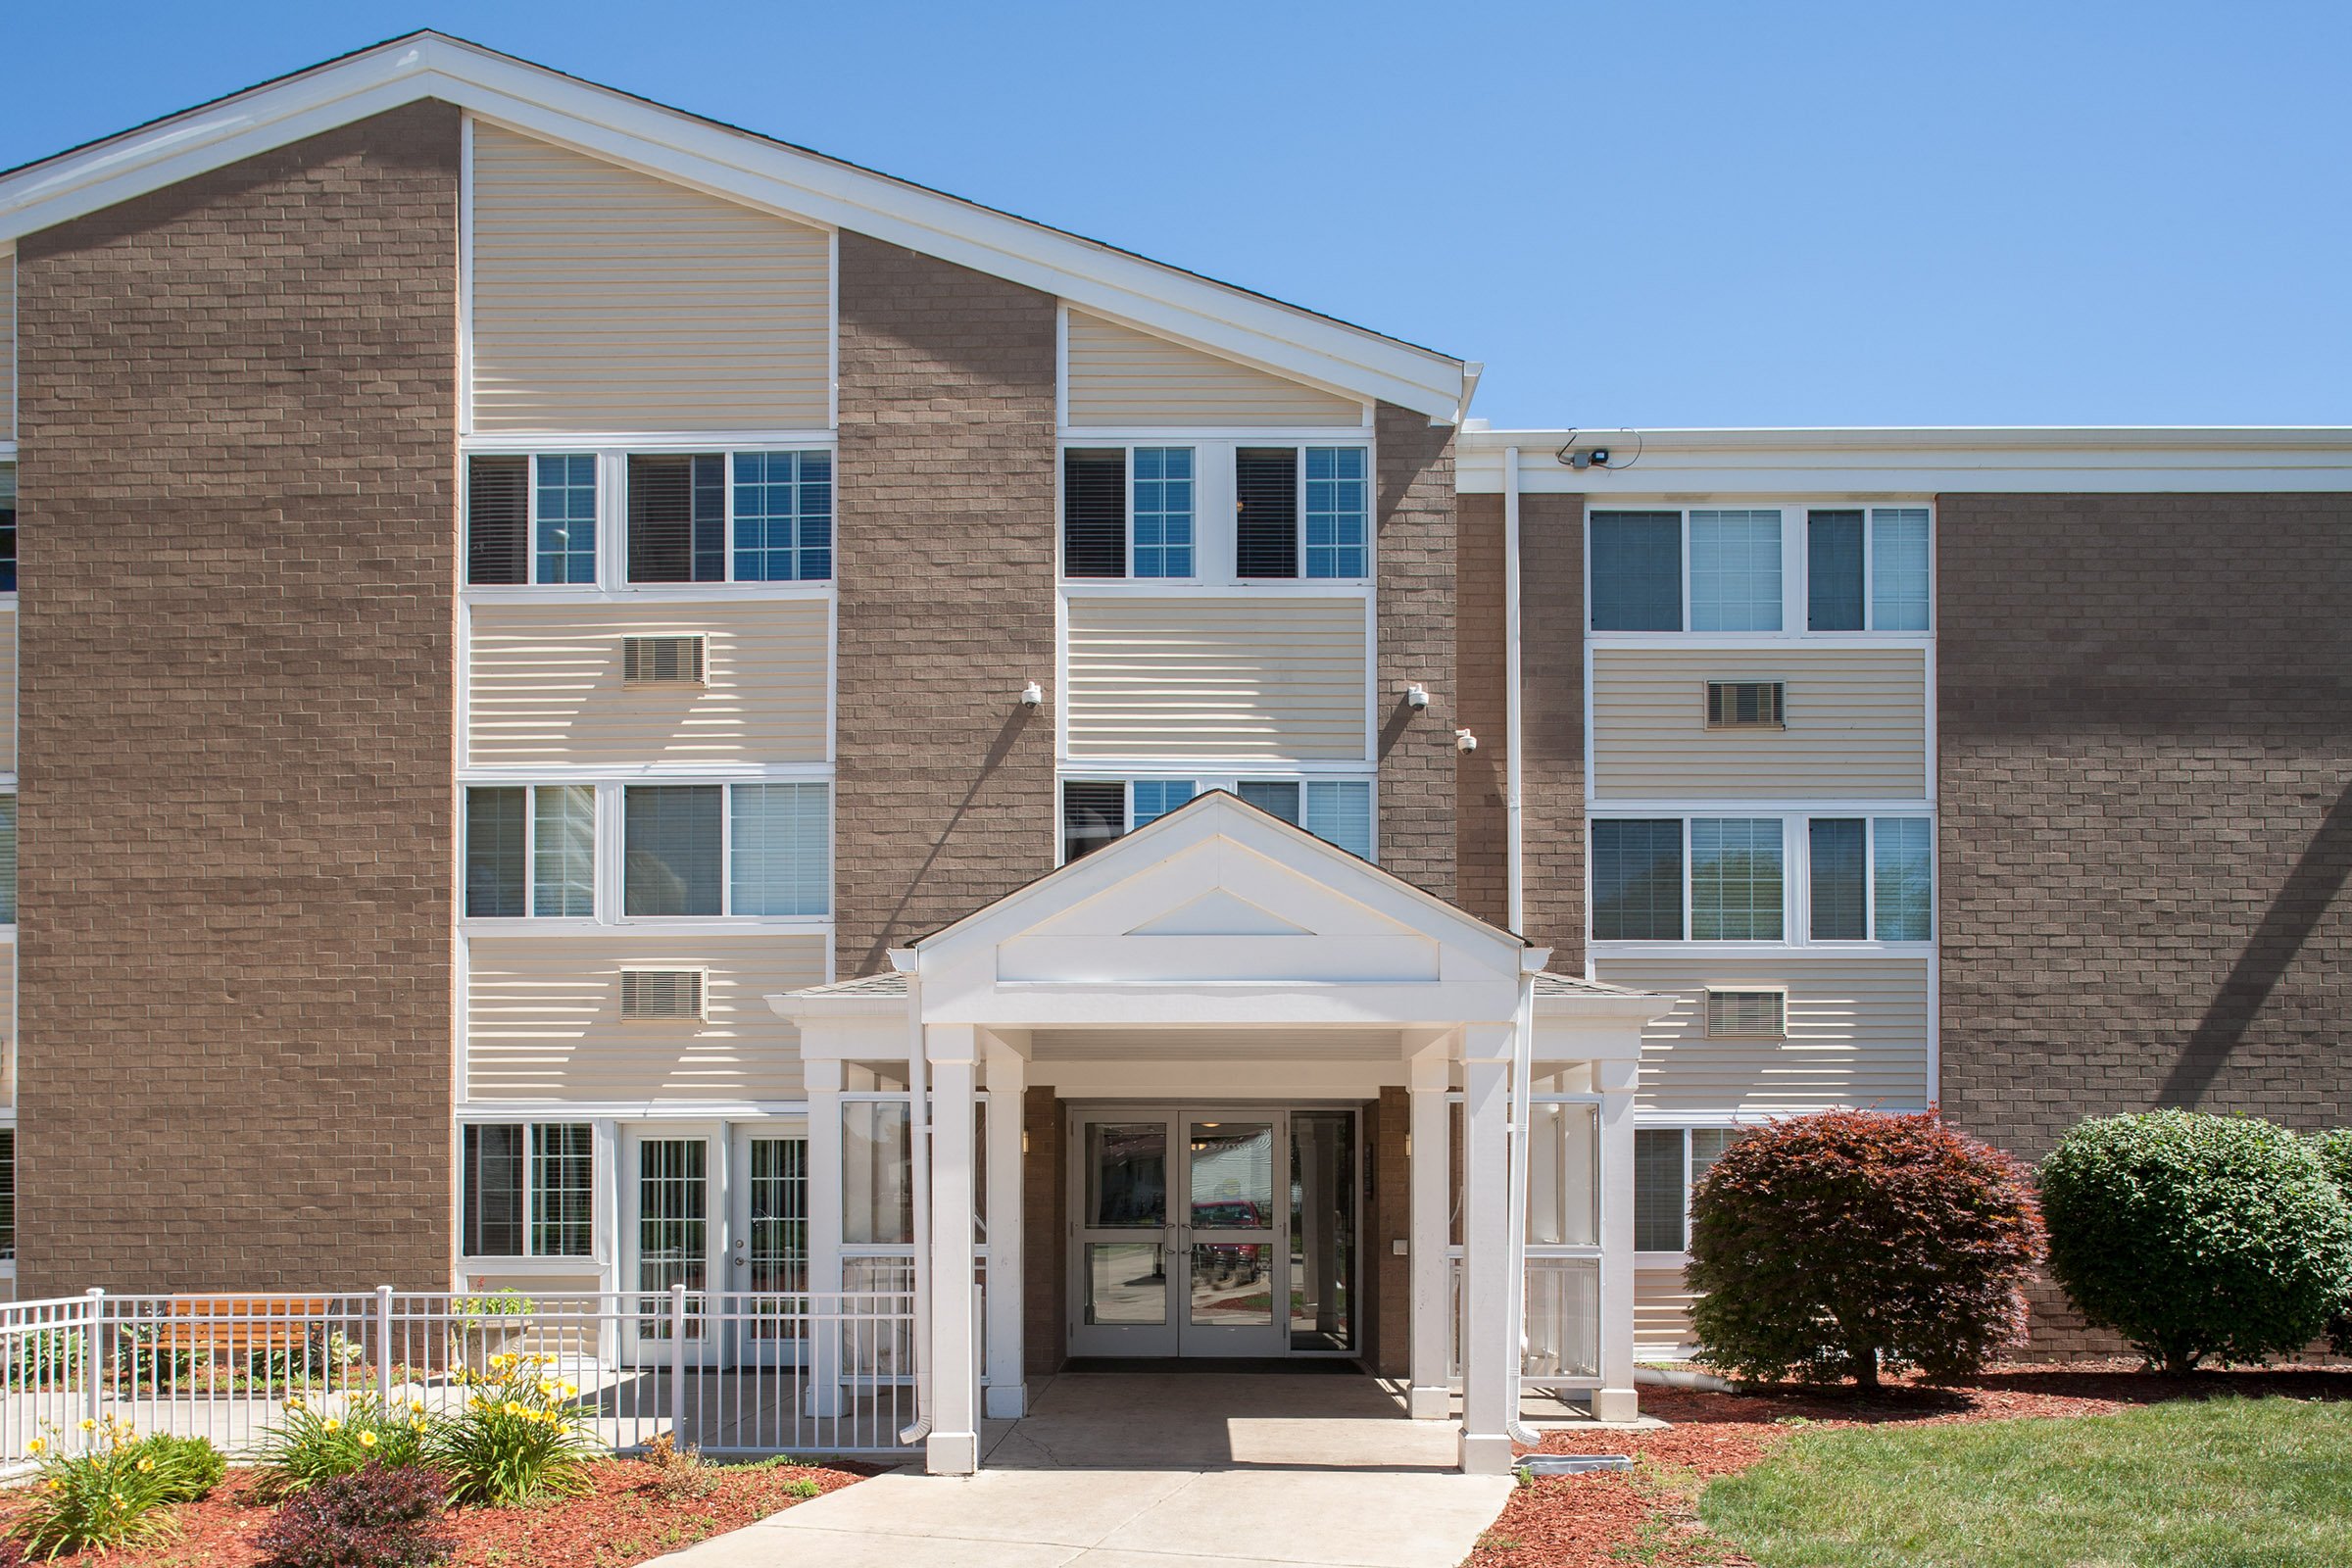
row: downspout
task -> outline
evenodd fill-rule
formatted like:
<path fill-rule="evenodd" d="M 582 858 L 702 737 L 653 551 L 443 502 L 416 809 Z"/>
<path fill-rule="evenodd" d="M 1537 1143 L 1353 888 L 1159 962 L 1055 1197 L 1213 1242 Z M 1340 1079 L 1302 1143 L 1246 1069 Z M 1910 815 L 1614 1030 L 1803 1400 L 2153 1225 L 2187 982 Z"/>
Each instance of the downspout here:
<path fill-rule="evenodd" d="M 1523 727 L 1522 664 L 1520 449 L 1515 446 L 1505 449 L 1503 491 L 1504 573 L 1506 659 L 1505 794 L 1506 835 L 1507 929 L 1524 934 L 1525 918 L 1523 852 Z"/>
<path fill-rule="evenodd" d="M 927 1054 L 925 1047 L 918 956 L 911 949 L 891 952 L 891 961 L 907 979 L 909 1046 L 909 1148 L 910 1212 L 915 1263 L 913 1297 L 914 1331 L 911 1348 L 914 1375 L 916 1419 L 899 1433 L 900 1442 L 907 1446 L 924 1442 L 932 1430 L 932 1374 L 929 1341 L 931 1333 L 931 1259 L 929 1250 L 931 1224 L 930 1129 Z"/>
<path fill-rule="evenodd" d="M 1510 1356 L 1510 1396 L 1505 1430 L 1515 1444 L 1540 1448 L 1543 1435 L 1521 1423 L 1520 1396 L 1526 1339 L 1526 1235 L 1531 1153 L 1533 1026 L 1535 1021 L 1534 973 L 1548 957 L 1548 950 L 1531 950 L 1532 967 L 1522 970 L 1510 1072 L 1510 1112 L 1506 1131 L 1510 1184 L 1506 1208 L 1509 1221 L 1505 1341 Z"/>

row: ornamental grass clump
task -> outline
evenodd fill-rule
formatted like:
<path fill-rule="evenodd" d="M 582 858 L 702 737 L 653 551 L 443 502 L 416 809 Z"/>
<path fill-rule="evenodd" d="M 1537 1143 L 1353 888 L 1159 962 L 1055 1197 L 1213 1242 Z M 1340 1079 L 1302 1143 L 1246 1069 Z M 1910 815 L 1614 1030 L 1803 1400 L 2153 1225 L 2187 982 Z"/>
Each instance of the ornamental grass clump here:
<path fill-rule="evenodd" d="M 2041 1195 L 2050 1229 L 2050 1270 L 2088 1323 L 2114 1331 L 2165 1372 L 2185 1373 L 2205 1359 L 2246 1364 L 2301 1349 L 2322 1333 L 2352 1292 L 2352 1209 L 2312 1143 L 2260 1119 L 2171 1110 L 2085 1120 L 2068 1133 L 2039 1168 Z"/>
<path fill-rule="evenodd" d="M 1691 1311 L 1701 1362 L 1755 1381 L 1850 1379 L 1874 1388 L 1883 1373 L 1916 1369 L 1936 1380 L 1968 1375 L 1998 1350 L 2022 1340 L 2026 1324 L 2025 1280 L 2043 1250 L 2042 1222 L 2025 1165 L 2005 1153 L 1958 1133 L 1931 1112 L 1907 1115 L 1846 1110 L 1790 1118 L 1759 1128 L 1733 1143 L 1695 1186 L 1691 1199 L 1690 1288 L 1702 1294 Z"/>
<path fill-rule="evenodd" d="M 457 1536 L 441 1526 L 447 1498 L 441 1477 L 421 1467 L 391 1468 L 372 1462 L 352 1474 L 327 1478 L 285 1502 L 257 1540 L 269 1568 L 426 1568 L 447 1561 L 461 1544 Z"/>
<path fill-rule="evenodd" d="M 189 1482 L 184 1470 L 136 1438 L 129 1423 L 112 1415 L 102 1420 L 82 1420 L 77 1443 L 50 1424 L 25 1446 L 37 1468 L 30 1490 L 31 1502 L 9 1531 L 27 1558 L 51 1560 L 65 1554 L 150 1544 L 172 1536 L 178 1527 L 168 1506 L 183 1494 Z"/>
<path fill-rule="evenodd" d="M 452 1502 L 507 1507 L 586 1494 L 593 1486 L 585 1464 L 602 1450 L 571 1404 L 577 1389 L 551 1376 L 552 1356 L 503 1353 L 488 1358 L 486 1374 L 459 1371 L 456 1380 L 472 1391 L 463 1409 L 433 1425 L 428 1435 L 426 1458 L 448 1477 Z"/>
<path fill-rule="evenodd" d="M 373 1393 L 359 1393 L 342 1401 L 340 1409 L 298 1394 L 284 1400 L 284 1421 L 261 1434 L 261 1494 L 273 1500 L 289 1497 L 324 1480 L 352 1474 L 371 1463 L 394 1469 L 416 1465 L 422 1454 L 429 1423 L 422 1400 L 382 1401 Z"/>

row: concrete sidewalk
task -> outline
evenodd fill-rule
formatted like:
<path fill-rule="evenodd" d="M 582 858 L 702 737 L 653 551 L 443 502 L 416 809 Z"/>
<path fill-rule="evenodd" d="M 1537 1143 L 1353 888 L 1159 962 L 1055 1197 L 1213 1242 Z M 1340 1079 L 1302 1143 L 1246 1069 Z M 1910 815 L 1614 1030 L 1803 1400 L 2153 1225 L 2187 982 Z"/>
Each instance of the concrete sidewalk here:
<path fill-rule="evenodd" d="M 1406 1420 L 1396 1399 L 1375 1380 L 1355 1375 L 1073 1374 L 1039 1382 L 1030 1417 L 989 1427 L 981 1475 L 949 1479 L 901 1470 L 831 1494 L 659 1561 L 665 1568 L 771 1568 L 797 1562 L 847 1568 L 1250 1568 L 1275 1563 L 1336 1568 L 1456 1568 L 1499 1512 L 1512 1485 L 1508 1478 L 1453 1474 L 1454 1426 Z"/>

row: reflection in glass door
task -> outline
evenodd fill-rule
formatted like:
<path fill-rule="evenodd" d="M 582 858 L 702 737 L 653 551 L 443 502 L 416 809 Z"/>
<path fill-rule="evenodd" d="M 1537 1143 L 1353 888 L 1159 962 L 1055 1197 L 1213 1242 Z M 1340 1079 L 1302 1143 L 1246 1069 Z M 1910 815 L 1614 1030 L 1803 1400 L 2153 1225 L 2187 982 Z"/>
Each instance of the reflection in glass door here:
<path fill-rule="evenodd" d="M 1177 1324 L 1169 1309 L 1168 1250 L 1176 1239 L 1168 1214 L 1169 1126 L 1163 1118 L 1082 1119 L 1077 1123 L 1080 1165 L 1076 1257 L 1078 1297 L 1071 1349 L 1078 1354 L 1166 1355 L 1175 1352 Z"/>
<path fill-rule="evenodd" d="M 1295 1351 L 1348 1351 L 1355 1348 L 1353 1281 L 1357 1258 L 1355 1116 L 1347 1110 L 1300 1110 L 1290 1113 L 1290 1235 L 1289 1348 Z"/>
<path fill-rule="evenodd" d="M 1273 1198 L 1278 1119 L 1251 1120 L 1185 1117 L 1188 1276 L 1179 1352 L 1186 1355 L 1259 1356 L 1281 1354 L 1284 1348 L 1277 1303 L 1286 1273 L 1278 1249 L 1278 1231 L 1283 1219 Z"/>

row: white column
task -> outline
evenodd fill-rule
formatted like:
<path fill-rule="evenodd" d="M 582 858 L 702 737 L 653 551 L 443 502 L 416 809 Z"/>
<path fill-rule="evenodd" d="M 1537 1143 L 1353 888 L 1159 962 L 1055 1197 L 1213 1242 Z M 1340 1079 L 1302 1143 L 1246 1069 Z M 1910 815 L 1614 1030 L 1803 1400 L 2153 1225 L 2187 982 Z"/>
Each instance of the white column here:
<path fill-rule="evenodd" d="M 1602 1387 L 1594 1394 L 1593 1414 L 1602 1421 L 1632 1421 L 1638 1414 L 1638 1395 L 1634 1375 L 1635 1272 L 1634 1267 L 1634 1103 L 1639 1062 L 1631 1060 L 1594 1062 L 1595 1085 L 1602 1097 L 1599 1121 L 1601 1266 L 1599 1343 Z"/>
<path fill-rule="evenodd" d="M 984 1036 L 989 1105 L 986 1159 L 988 1176 L 989 1264 L 985 1308 L 986 1364 L 988 1376 L 985 1415 L 992 1419 L 1019 1419 L 1025 1412 L 1024 1282 L 1024 1163 L 1023 1151 L 1025 1064 L 1019 1054 L 998 1037 Z"/>
<path fill-rule="evenodd" d="M 808 1110 L 808 1288 L 819 1305 L 811 1327 L 809 1372 L 805 1393 L 807 1412 L 817 1417 L 837 1416 L 842 1410 L 841 1339 L 838 1322 L 825 1314 L 838 1303 L 833 1295 L 842 1289 L 843 1185 L 842 1062 L 820 1058 L 805 1062 L 805 1079 Z"/>
<path fill-rule="evenodd" d="M 1409 1172 L 1408 1257 L 1409 1261 L 1408 1413 L 1414 1419 L 1445 1420 L 1450 1416 L 1449 1362 L 1452 1307 L 1447 1250 L 1452 1202 L 1452 1179 L 1449 1119 L 1446 1098 L 1451 1070 L 1447 1047 L 1440 1044 L 1412 1058 L 1409 1070 Z"/>
<path fill-rule="evenodd" d="M 974 1311 L 974 1123 L 977 1031 L 967 1025 L 925 1025 L 922 1037 L 932 1076 L 929 1402 L 931 1429 L 926 1446 L 926 1470 L 933 1474 L 968 1475 L 978 1470 L 977 1349 Z"/>
<path fill-rule="evenodd" d="M 1463 1356 L 1463 1418 L 1460 1442 L 1461 1466 L 1469 1474 L 1508 1474 L 1513 1465 L 1513 1445 L 1507 1427 L 1516 1414 L 1519 1366 L 1518 1347 L 1510 1342 L 1508 1293 L 1521 1285 L 1510 1277 L 1508 1238 L 1508 1086 L 1513 1025 L 1472 1025 L 1465 1028 L 1462 1047 L 1465 1099 Z"/>

